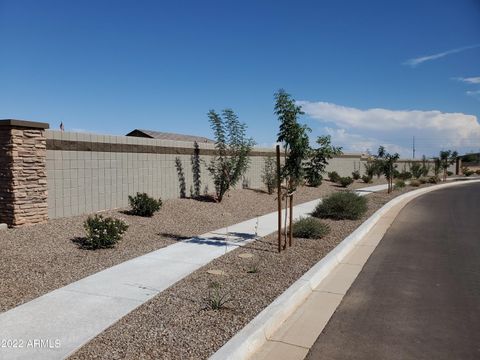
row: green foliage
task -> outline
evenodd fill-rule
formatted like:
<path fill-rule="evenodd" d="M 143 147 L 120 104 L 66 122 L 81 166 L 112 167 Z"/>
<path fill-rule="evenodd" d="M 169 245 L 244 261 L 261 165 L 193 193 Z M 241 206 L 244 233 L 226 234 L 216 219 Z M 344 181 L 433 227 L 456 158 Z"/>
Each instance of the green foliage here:
<path fill-rule="evenodd" d="M 398 176 L 397 177 L 397 178 L 405 181 L 406 180 L 408 180 L 412 178 L 412 173 L 410 172 L 408 172 L 404 170 L 401 172 L 400 172 Z"/>
<path fill-rule="evenodd" d="M 267 189 L 268 194 L 273 194 L 274 190 L 277 185 L 277 172 L 275 159 L 270 156 L 264 159 L 264 166 L 262 170 L 262 180 Z"/>
<path fill-rule="evenodd" d="M 436 184 L 440 182 L 442 180 L 437 176 L 431 176 L 429 177 L 428 178 L 428 183 Z"/>
<path fill-rule="evenodd" d="M 421 178 L 417 179 L 422 185 L 428 183 L 429 181 L 429 179 L 425 177 L 419 177 Z"/>
<path fill-rule="evenodd" d="M 417 179 L 423 176 L 423 170 L 420 162 L 414 162 L 410 164 L 410 170 L 412 174 L 413 177 Z"/>
<path fill-rule="evenodd" d="M 161 198 L 157 200 L 149 196 L 145 193 L 138 193 L 134 196 L 128 196 L 130 206 L 131 206 L 132 210 L 131 212 L 135 215 L 145 217 L 151 217 L 157 211 L 161 208 L 162 204 Z"/>
<path fill-rule="evenodd" d="M 380 146 L 376 155 L 375 160 L 376 166 L 380 169 L 382 174 L 384 175 L 387 180 L 388 184 L 388 194 L 393 190 L 393 182 L 396 164 L 395 163 L 399 158 L 399 153 L 391 154 L 387 153 L 384 147 Z"/>
<path fill-rule="evenodd" d="M 377 168 L 377 164 L 374 160 L 370 160 L 366 163 L 364 164 L 366 176 L 367 175 L 371 180 L 376 173 Z"/>
<path fill-rule="evenodd" d="M 415 187 L 419 187 L 421 184 L 422 183 L 418 180 L 411 180 L 410 182 L 410 186 Z"/>
<path fill-rule="evenodd" d="M 474 174 L 475 174 L 475 171 L 472 170 L 467 167 L 462 167 L 462 172 L 465 176 L 469 177 Z"/>
<path fill-rule="evenodd" d="M 447 176 L 452 176 L 454 173 L 451 171 L 447 171 Z M 477 170 L 477 174 L 478 172 L 479 174 L 480 170 Z"/>
<path fill-rule="evenodd" d="M 330 181 L 336 183 L 338 183 L 339 182 L 341 177 L 340 176 L 336 171 L 331 171 L 333 172 L 328 172 L 328 176 Z"/>
<path fill-rule="evenodd" d="M 87 248 L 91 249 L 108 248 L 114 247 L 116 243 L 120 240 L 123 234 L 128 229 L 128 225 L 122 220 L 109 217 L 105 218 L 101 215 L 96 214 L 96 215 L 88 217 L 84 224 L 84 228 L 87 235 L 82 245 Z"/>
<path fill-rule="evenodd" d="M 363 175 L 362 177 L 362 181 L 365 183 L 371 183 L 372 181 L 372 177 L 368 175 Z"/>
<path fill-rule="evenodd" d="M 293 236 L 298 238 L 313 239 L 319 239 L 323 237 L 329 233 L 330 229 L 328 225 L 323 223 L 316 218 L 312 217 L 303 217 L 296 221 L 293 225 Z"/>
<path fill-rule="evenodd" d="M 320 218 L 329 218 L 338 220 L 345 219 L 355 220 L 360 218 L 367 210 L 367 199 L 349 191 L 341 191 L 333 194 L 325 198 L 315 209 L 312 214 L 312 216 Z"/>
<path fill-rule="evenodd" d="M 347 187 L 353 183 L 353 179 L 350 177 L 341 177 L 339 180 L 339 182 L 341 186 L 346 188 Z"/>
<path fill-rule="evenodd" d="M 226 292 L 221 284 L 217 282 L 212 282 L 209 287 L 209 292 L 207 300 L 208 307 L 213 310 L 219 310 L 225 307 L 226 303 L 230 302 L 232 300 L 230 294 Z"/>
<path fill-rule="evenodd" d="M 226 192 L 237 184 L 248 168 L 249 162 L 249 155 L 253 147 L 254 143 L 252 139 L 246 137 L 246 125 L 240 122 L 233 110 L 229 109 L 222 110 L 222 117 L 212 109 L 208 114 L 211 125 L 214 132 L 216 153 L 208 166 L 208 170 L 212 176 L 218 201 L 221 202 Z"/>
<path fill-rule="evenodd" d="M 179 157 L 175 157 L 175 165 L 179 182 L 180 190 L 180 198 L 185 198 L 186 196 L 186 183 L 182 163 Z"/>
<path fill-rule="evenodd" d="M 360 178 L 360 174 L 359 170 L 356 170 L 352 172 L 352 178 L 355 180 L 359 180 Z"/>
<path fill-rule="evenodd" d="M 194 145 L 194 153 L 191 158 L 192 171 L 193 179 L 193 187 L 191 190 L 191 196 L 194 197 L 200 197 L 201 189 L 201 170 L 200 151 L 198 143 L 195 140 Z"/>
<path fill-rule="evenodd" d="M 405 187 L 406 185 L 404 180 L 398 179 L 395 183 L 395 188 L 396 188 L 400 189 Z"/>
<path fill-rule="evenodd" d="M 291 96 L 281 88 L 275 95 L 276 101 L 274 111 L 280 122 L 280 126 L 277 141 L 282 143 L 286 156 L 285 162 L 282 168 L 282 179 L 287 179 L 288 192 L 293 192 L 302 181 L 304 177 L 304 169 L 302 163 L 307 157 L 309 153 L 309 141 L 307 132 L 312 131 L 305 125 L 298 124 L 298 117 L 304 113 Z"/>
<path fill-rule="evenodd" d="M 454 164 L 455 163 L 458 156 L 458 153 L 455 151 L 448 150 L 444 151 L 440 151 L 440 153 L 438 158 L 438 162 L 439 170 L 440 168 L 443 172 L 443 179 L 446 180 L 448 168 L 449 166 Z"/>
<path fill-rule="evenodd" d="M 305 177 L 311 186 L 320 186 L 322 178 L 322 174 L 325 172 L 325 168 L 328 164 L 328 160 L 332 159 L 335 156 L 342 154 L 342 147 L 335 147 L 331 145 L 331 136 L 319 136 L 315 142 L 320 146 L 317 148 L 310 148 L 308 155 L 308 160 L 305 165 Z"/>

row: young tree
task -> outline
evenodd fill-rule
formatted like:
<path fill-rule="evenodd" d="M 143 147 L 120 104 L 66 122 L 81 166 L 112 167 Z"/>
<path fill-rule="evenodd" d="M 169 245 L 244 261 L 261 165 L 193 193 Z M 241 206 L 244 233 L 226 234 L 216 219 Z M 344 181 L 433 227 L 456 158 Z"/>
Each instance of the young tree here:
<path fill-rule="evenodd" d="M 393 190 L 393 182 L 395 171 L 395 164 L 399 157 L 399 153 L 391 154 L 388 153 L 383 146 L 380 146 L 377 153 L 376 158 L 377 163 L 383 174 L 387 180 L 388 186 L 388 194 Z"/>
<path fill-rule="evenodd" d="M 217 200 L 221 202 L 226 192 L 232 187 L 236 185 L 248 168 L 249 162 L 249 155 L 254 145 L 254 140 L 246 137 L 246 125 L 240 122 L 233 110 L 229 109 L 224 109 L 221 116 L 213 110 L 209 111 L 208 115 L 211 126 L 214 132 L 216 153 L 207 168 L 213 178 L 216 192 Z"/>
<path fill-rule="evenodd" d="M 305 176 L 310 186 L 316 187 L 320 185 L 322 180 L 322 175 L 325 171 L 325 168 L 328 164 L 328 160 L 332 159 L 335 156 L 342 154 L 342 147 L 336 147 L 331 145 L 331 138 L 328 134 L 327 136 L 319 136 L 315 142 L 320 146 L 317 148 L 313 148 L 309 149 L 308 156 L 309 160 L 305 165 Z"/>
<path fill-rule="evenodd" d="M 458 156 L 458 153 L 455 151 L 447 150 L 445 151 L 440 151 L 439 158 L 439 166 L 440 168 L 443 172 L 443 180 L 446 181 L 448 168 L 455 163 Z"/>
<path fill-rule="evenodd" d="M 288 201 L 290 201 L 290 224 L 289 229 L 290 247 L 292 238 L 293 206 L 293 195 L 297 187 L 303 179 L 304 175 L 304 170 L 302 163 L 307 157 L 309 150 L 309 140 L 307 132 L 311 130 L 305 125 L 298 124 L 298 117 L 303 114 L 300 106 L 296 105 L 295 100 L 281 88 L 275 95 L 276 101 L 274 111 L 280 122 L 280 126 L 277 141 L 282 143 L 285 153 L 285 162 L 282 168 L 281 174 L 286 183 L 287 193 L 285 197 L 286 208 L 285 219 L 285 240 L 284 249 L 286 246 L 286 228 L 288 205 Z"/>

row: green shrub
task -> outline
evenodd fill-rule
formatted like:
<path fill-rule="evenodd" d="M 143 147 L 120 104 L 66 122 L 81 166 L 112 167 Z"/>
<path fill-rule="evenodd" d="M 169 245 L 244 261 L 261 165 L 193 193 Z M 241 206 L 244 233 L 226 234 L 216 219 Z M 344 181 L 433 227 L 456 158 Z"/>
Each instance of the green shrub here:
<path fill-rule="evenodd" d="M 440 182 L 441 181 L 439 177 L 437 176 L 432 176 L 428 178 L 428 183 L 436 184 Z"/>
<path fill-rule="evenodd" d="M 86 231 L 87 235 L 83 243 L 84 247 L 92 249 L 107 248 L 111 248 L 120 240 L 123 233 L 128 229 L 128 225 L 122 220 L 109 217 L 105 218 L 101 215 L 90 216 L 84 223 L 84 227 Z"/>
<path fill-rule="evenodd" d="M 312 214 L 312 216 L 320 218 L 343 219 L 348 219 L 355 220 L 360 218 L 367 210 L 367 199 L 352 192 L 337 192 L 325 198 L 315 209 Z"/>
<path fill-rule="evenodd" d="M 410 182 L 410 186 L 415 187 L 419 187 L 421 184 L 422 183 L 418 180 L 411 180 Z"/>
<path fill-rule="evenodd" d="M 404 181 L 400 179 L 398 179 L 395 183 L 395 188 L 396 188 L 400 189 L 405 187 L 406 185 Z"/>
<path fill-rule="evenodd" d="M 347 187 L 353 183 L 353 179 L 350 177 L 341 177 L 339 180 L 339 182 L 341 186 L 346 188 Z"/>
<path fill-rule="evenodd" d="M 447 175 L 450 176 L 452 176 L 454 173 L 451 171 L 447 171 Z M 477 174 L 480 174 L 480 170 L 477 170 Z"/>
<path fill-rule="evenodd" d="M 406 171 L 402 171 L 402 173 L 401 171 L 397 177 L 398 179 L 403 180 L 408 180 L 412 178 L 412 174 L 410 172 Z"/>
<path fill-rule="evenodd" d="M 162 207 L 162 203 L 161 199 L 157 200 L 148 196 L 146 193 L 137 193 L 136 196 L 129 196 L 129 203 L 132 209 L 132 214 L 139 216 L 149 217 L 153 216 L 154 212 L 158 211 Z"/>
<path fill-rule="evenodd" d="M 467 167 L 463 167 L 462 170 L 463 174 L 468 177 L 476 173 L 472 170 Z"/>
<path fill-rule="evenodd" d="M 360 172 L 357 170 L 356 170 L 352 172 L 352 178 L 355 180 L 359 180 L 360 178 Z"/>
<path fill-rule="evenodd" d="M 319 220 L 315 218 L 311 217 L 304 217 L 296 221 L 293 225 L 293 236 L 299 238 L 316 239 L 324 237 L 325 235 L 329 233 L 330 229 L 328 225 L 323 223 Z"/>
<path fill-rule="evenodd" d="M 336 183 L 340 180 L 340 176 L 339 175 L 336 171 L 331 171 L 333 172 L 329 172 L 328 175 L 330 181 Z"/>
<path fill-rule="evenodd" d="M 364 175 L 363 174 L 362 179 L 364 182 L 365 183 L 371 183 L 372 181 L 372 177 L 368 175 Z"/>
<path fill-rule="evenodd" d="M 225 307 L 226 304 L 232 300 L 230 293 L 228 293 L 220 283 L 216 282 L 212 282 L 209 287 L 209 292 L 207 300 L 208 306 L 211 310 L 219 310 Z"/>
<path fill-rule="evenodd" d="M 267 189 L 268 194 L 273 194 L 274 190 L 277 185 L 277 181 L 276 166 L 275 159 L 271 156 L 270 156 L 264 159 L 264 166 L 262 170 L 262 176 L 261 174 L 262 181 L 266 187 Z"/>

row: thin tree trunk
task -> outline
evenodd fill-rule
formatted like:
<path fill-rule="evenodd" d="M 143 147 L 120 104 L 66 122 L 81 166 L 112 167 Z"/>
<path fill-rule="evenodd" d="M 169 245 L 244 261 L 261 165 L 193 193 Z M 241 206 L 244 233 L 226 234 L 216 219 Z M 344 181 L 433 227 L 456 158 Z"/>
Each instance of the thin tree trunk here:
<path fill-rule="evenodd" d="M 290 222 L 289 231 L 289 246 L 291 247 L 293 243 L 292 237 L 293 233 L 293 195 L 291 195 L 290 198 L 290 219 L 289 224 Z"/>

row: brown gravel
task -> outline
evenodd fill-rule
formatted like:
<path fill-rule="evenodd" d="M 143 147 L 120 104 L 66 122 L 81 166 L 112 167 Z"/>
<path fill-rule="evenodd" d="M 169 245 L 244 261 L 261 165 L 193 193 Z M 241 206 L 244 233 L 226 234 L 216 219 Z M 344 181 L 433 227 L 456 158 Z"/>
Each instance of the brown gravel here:
<path fill-rule="evenodd" d="M 331 233 L 321 240 L 296 239 L 293 247 L 280 254 L 276 253 L 276 235 L 274 234 L 237 249 L 213 261 L 172 286 L 122 319 L 72 355 L 71 359 L 204 359 L 210 356 L 269 304 L 379 208 L 395 196 L 413 189 L 409 188 L 391 194 L 379 193 L 368 195 L 369 207 L 368 213 L 359 221 L 339 221 L 325 220 L 331 227 Z M 213 280 L 221 283 L 225 292 L 230 296 L 231 300 L 223 310 L 212 310 L 207 307 L 209 287 Z M 224 270 L 226 276 L 211 275 L 205 272 L 212 269 Z M 255 255 L 250 259 L 243 259 L 238 256 L 246 251 Z M 256 267 L 259 272 L 253 273 L 248 271 Z"/>
<path fill-rule="evenodd" d="M 276 210 L 275 196 L 266 194 L 262 190 L 232 190 L 220 204 L 186 199 L 166 200 L 161 210 L 151 218 L 144 218 L 127 215 L 121 210 L 108 211 L 103 214 L 125 219 L 131 226 L 116 248 L 92 251 L 79 248 L 72 240 L 84 236 L 83 222 L 87 216 L 80 216 L 52 220 L 45 224 L 19 228 L 0 232 L 0 287 L 2 291 L 0 297 L 0 312 L 4 311 L 99 271 L 127 260 L 174 243 L 178 238 L 195 236 L 263 214 Z M 299 203 L 325 196 L 340 189 L 326 180 L 319 188 L 302 187 L 296 195 L 295 202 Z M 355 182 L 350 188 L 366 187 L 363 182 Z"/>

